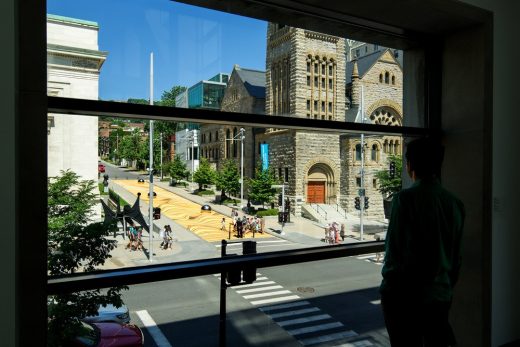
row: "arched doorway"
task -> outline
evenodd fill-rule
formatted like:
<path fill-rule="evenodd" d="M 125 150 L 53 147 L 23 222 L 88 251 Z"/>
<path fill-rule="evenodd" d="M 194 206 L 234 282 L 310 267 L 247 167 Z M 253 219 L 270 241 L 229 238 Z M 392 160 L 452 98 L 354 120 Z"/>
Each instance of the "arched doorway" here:
<path fill-rule="evenodd" d="M 317 163 L 310 168 L 307 175 L 306 203 L 329 203 L 334 194 L 334 175 L 332 169 L 327 164 L 321 163 Z"/>

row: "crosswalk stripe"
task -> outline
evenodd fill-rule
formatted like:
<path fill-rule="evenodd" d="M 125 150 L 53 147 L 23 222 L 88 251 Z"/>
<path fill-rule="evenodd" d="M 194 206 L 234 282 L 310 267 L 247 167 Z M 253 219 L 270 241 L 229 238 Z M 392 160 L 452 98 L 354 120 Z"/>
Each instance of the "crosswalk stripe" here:
<path fill-rule="evenodd" d="M 276 322 L 281 327 L 289 325 L 305 323 L 310 322 L 327 319 L 331 318 L 331 316 L 327 314 L 320 314 L 322 315 L 318 315 L 301 318 L 284 321 Z"/>
<path fill-rule="evenodd" d="M 239 294 L 243 294 L 253 292 L 263 291 L 266 290 L 279 289 L 283 288 L 283 287 L 279 285 L 274 285 L 276 286 L 270 286 L 257 288 L 241 290 L 239 290 L 235 291 Z"/>
<path fill-rule="evenodd" d="M 162 332 L 147 310 L 142 310 L 135 312 L 141 320 L 148 331 L 152 337 L 158 347 L 172 347 L 172 346 Z"/>
<path fill-rule="evenodd" d="M 259 277 L 255 280 L 258 281 L 268 280 L 268 278 L 266 277 Z"/>
<path fill-rule="evenodd" d="M 358 256 L 356 258 L 361 260 L 375 257 L 375 254 L 370 254 L 366 255 Z"/>
<path fill-rule="evenodd" d="M 267 297 L 272 296 L 284 294 L 291 294 L 291 291 L 289 290 L 283 290 L 279 291 L 271 292 L 266 293 L 254 294 L 242 296 L 246 299 L 254 299 L 263 297 Z"/>
<path fill-rule="evenodd" d="M 265 281 L 263 282 L 256 282 L 251 284 L 241 285 L 240 288 L 246 288 L 260 286 L 268 284 L 275 284 L 275 282 L 273 281 Z"/>
<path fill-rule="evenodd" d="M 353 337 L 358 335 L 357 333 L 351 330 L 343 332 L 342 332 L 314 337 L 300 340 L 298 341 L 304 345 L 304 346 L 313 344 L 326 342 L 333 341 L 338 339 L 347 338 Z"/>
<path fill-rule="evenodd" d="M 273 314 L 269 314 L 269 316 L 273 319 L 296 315 L 303 314 L 307 313 L 320 311 L 320 309 L 316 307 L 312 307 L 304 309 L 289 311 L 278 313 Z"/>
<path fill-rule="evenodd" d="M 374 346 L 374 344 L 368 340 L 359 340 L 361 341 L 357 341 L 350 343 L 343 343 L 339 345 L 335 345 L 332 347 L 367 347 Z"/>
<path fill-rule="evenodd" d="M 290 243 L 289 241 L 285 240 L 265 240 L 260 241 L 257 241 L 257 246 L 258 246 L 265 243 Z M 242 243 L 230 243 L 225 246 L 229 247 L 242 247 Z M 214 246 L 218 248 L 222 247 L 221 243 L 217 245 Z"/>
<path fill-rule="evenodd" d="M 370 301 L 371 304 L 375 305 L 379 305 L 381 304 L 381 300 L 380 299 L 378 300 Z"/>
<path fill-rule="evenodd" d="M 292 300 L 299 299 L 301 298 L 297 295 L 292 295 L 290 296 L 280 297 L 268 299 L 253 301 L 250 303 L 253 305 L 259 305 L 277 302 L 287 301 Z"/>
<path fill-rule="evenodd" d="M 344 326 L 343 325 L 343 324 L 339 322 L 332 322 L 334 323 L 329 323 L 311 326 L 297 329 L 290 330 L 286 331 L 293 336 L 307 333 L 314 332 L 331 329 Z"/>
<path fill-rule="evenodd" d="M 259 310 L 263 312 L 269 311 L 282 309 L 295 307 L 309 305 L 311 304 L 307 301 L 300 301 L 292 303 L 284 304 L 270 306 L 260 307 Z"/>

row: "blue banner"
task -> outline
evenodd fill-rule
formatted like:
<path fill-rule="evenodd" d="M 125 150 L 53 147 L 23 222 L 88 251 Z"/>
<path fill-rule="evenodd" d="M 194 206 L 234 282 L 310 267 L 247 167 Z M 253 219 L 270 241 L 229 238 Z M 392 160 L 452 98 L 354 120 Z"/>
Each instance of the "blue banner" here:
<path fill-rule="evenodd" d="M 268 169 L 269 164 L 268 147 L 269 145 L 265 143 L 264 143 L 260 145 L 260 152 L 262 163 L 262 170 L 264 171 Z"/>

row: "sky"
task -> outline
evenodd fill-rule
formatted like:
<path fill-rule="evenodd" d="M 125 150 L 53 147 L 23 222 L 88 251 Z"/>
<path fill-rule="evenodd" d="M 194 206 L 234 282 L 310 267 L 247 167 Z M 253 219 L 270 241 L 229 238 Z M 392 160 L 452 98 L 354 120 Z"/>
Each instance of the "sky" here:
<path fill-rule="evenodd" d="M 100 50 L 108 52 L 107 59 L 101 69 L 99 85 L 99 99 L 125 101 L 129 98 L 149 99 L 150 91 L 150 52 L 154 54 L 154 100 L 159 100 L 163 92 L 176 85 L 189 87 L 201 80 L 209 79 L 220 72 L 231 73 L 234 63 L 246 68 L 265 70 L 266 32 L 267 22 L 206 9 L 166 0 L 47 0 L 47 13 L 96 22 L 99 26 L 98 42 Z"/>

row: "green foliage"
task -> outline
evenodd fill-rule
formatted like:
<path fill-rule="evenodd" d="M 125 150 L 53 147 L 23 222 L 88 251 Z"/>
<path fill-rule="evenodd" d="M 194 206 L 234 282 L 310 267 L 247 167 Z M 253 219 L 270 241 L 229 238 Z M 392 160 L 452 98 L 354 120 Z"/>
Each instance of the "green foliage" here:
<path fill-rule="evenodd" d="M 149 105 L 149 100 L 145 99 L 133 98 L 129 98 L 128 100 L 127 98 L 127 103 L 138 104 Z"/>
<path fill-rule="evenodd" d="M 110 252 L 116 247 L 117 241 L 106 238 L 115 226 L 92 221 L 93 215 L 93 207 L 97 204 L 96 197 L 96 183 L 92 180 L 80 180 L 79 176 L 71 171 L 62 171 L 60 176 L 48 178 L 48 240 L 47 265 L 49 275 L 62 275 L 75 273 L 80 270 L 89 271 L 95 270 L 97 266 L 104 264 L 106 259 L 111 257 Z M 80 319 L 89 315 L 95 315 L 100 305 L 109 303 L 118 306 L 122 306 L 121 291 L 126 288 L 120 287 L 109 289 L 103 292 L 99 289 L 54 296 L 49 297 L 48 308 L 48 346 L 62 346 L 64 341 L 75 335 L 80 326 Z"/>
<path fill-rule="evenodd" d="M 169 173 L 170 177 L 178 181 L 185 179 L 188 175 L 188 171 L 186 167 L 186 165 L 181 159 L 179 155 L 175 155 L 174 160 L 168 164 L 167 172 Z"/>
<path fill-rule="evenodd" d="M 384 198 L 389 198 L 401 190 L 402 186 L 402 178 L 401 180 L 402 172 L 402 157 L 398 155 L 389 155 L 388 158 L 387 168 L 383 170 L 376 172 L 375 175 L 379 182 L 378 191 L 382 193 L 386 197 Z M 391 162 L 395 162 L 395 174 L 394 178 L 390 178 L 389 170 L 388 168 Z"/>
<path fill-rule="evenodd" d="M 239 171 L 236 164 L 234 160 L 226 160 L 223 164 L 222 168 L 217 174 L 217 179 L 216 181 L 217 189 L 221 190 L 221 194 L 224 198 L 227 192 L 236 196 L 240 190 L 240 176 Z"/>
<path fill-rule="evenodd" d="M 103 183 L 98 183 L 98 186 L 100 195 L 106 195 L 109 194 L 104 192 L 104 187 Z"/>
<path fill-rule="evenodd" d="M 249 179 L 249 198 L 254 201 L 262 203 L 262 205 L 271 200 L 271 199 L 275 194 L 275 189 L 271 188 L 272 185 L 275 184 L 275 178 L 273 170 L 263 170 L 257 166 L 255 173 L 255 178 Z"/>
<path fill-rule="evenodd" d="M 163 92 L 161 98 L 160 105 L 162 106 L 175 107 L 176 105 L 176 100 L 175 102 L 176 97 L 187 89 L 186 87 L 180 86 L 173 86 L 171 89 Z"/>
<path fill-rule="evenodd" d="M 215 192 L 212 190 L 201 190 L 197 192 L 197 195 L 202 196 L 215 195 Z"/>
<path fill-rule="evenodd" d="M 268 209 L 266 210 L 262 210 L 257 212 L 256 214 L 258 217 L 273 216 L 277 216 L 278 214 L 278 209 Z"/>
<path fill-rule="evenodd" d="M 203 190 L 202 189 L 204 185 L 209 185 L 214 183 L 216 179 L 216 173 L 211 167 L 207 159 L 202 157 L 200 160 L 198 169 L 195 172 L 193 176 L 193 181 L 199 183 L 199 190 Z"/>

